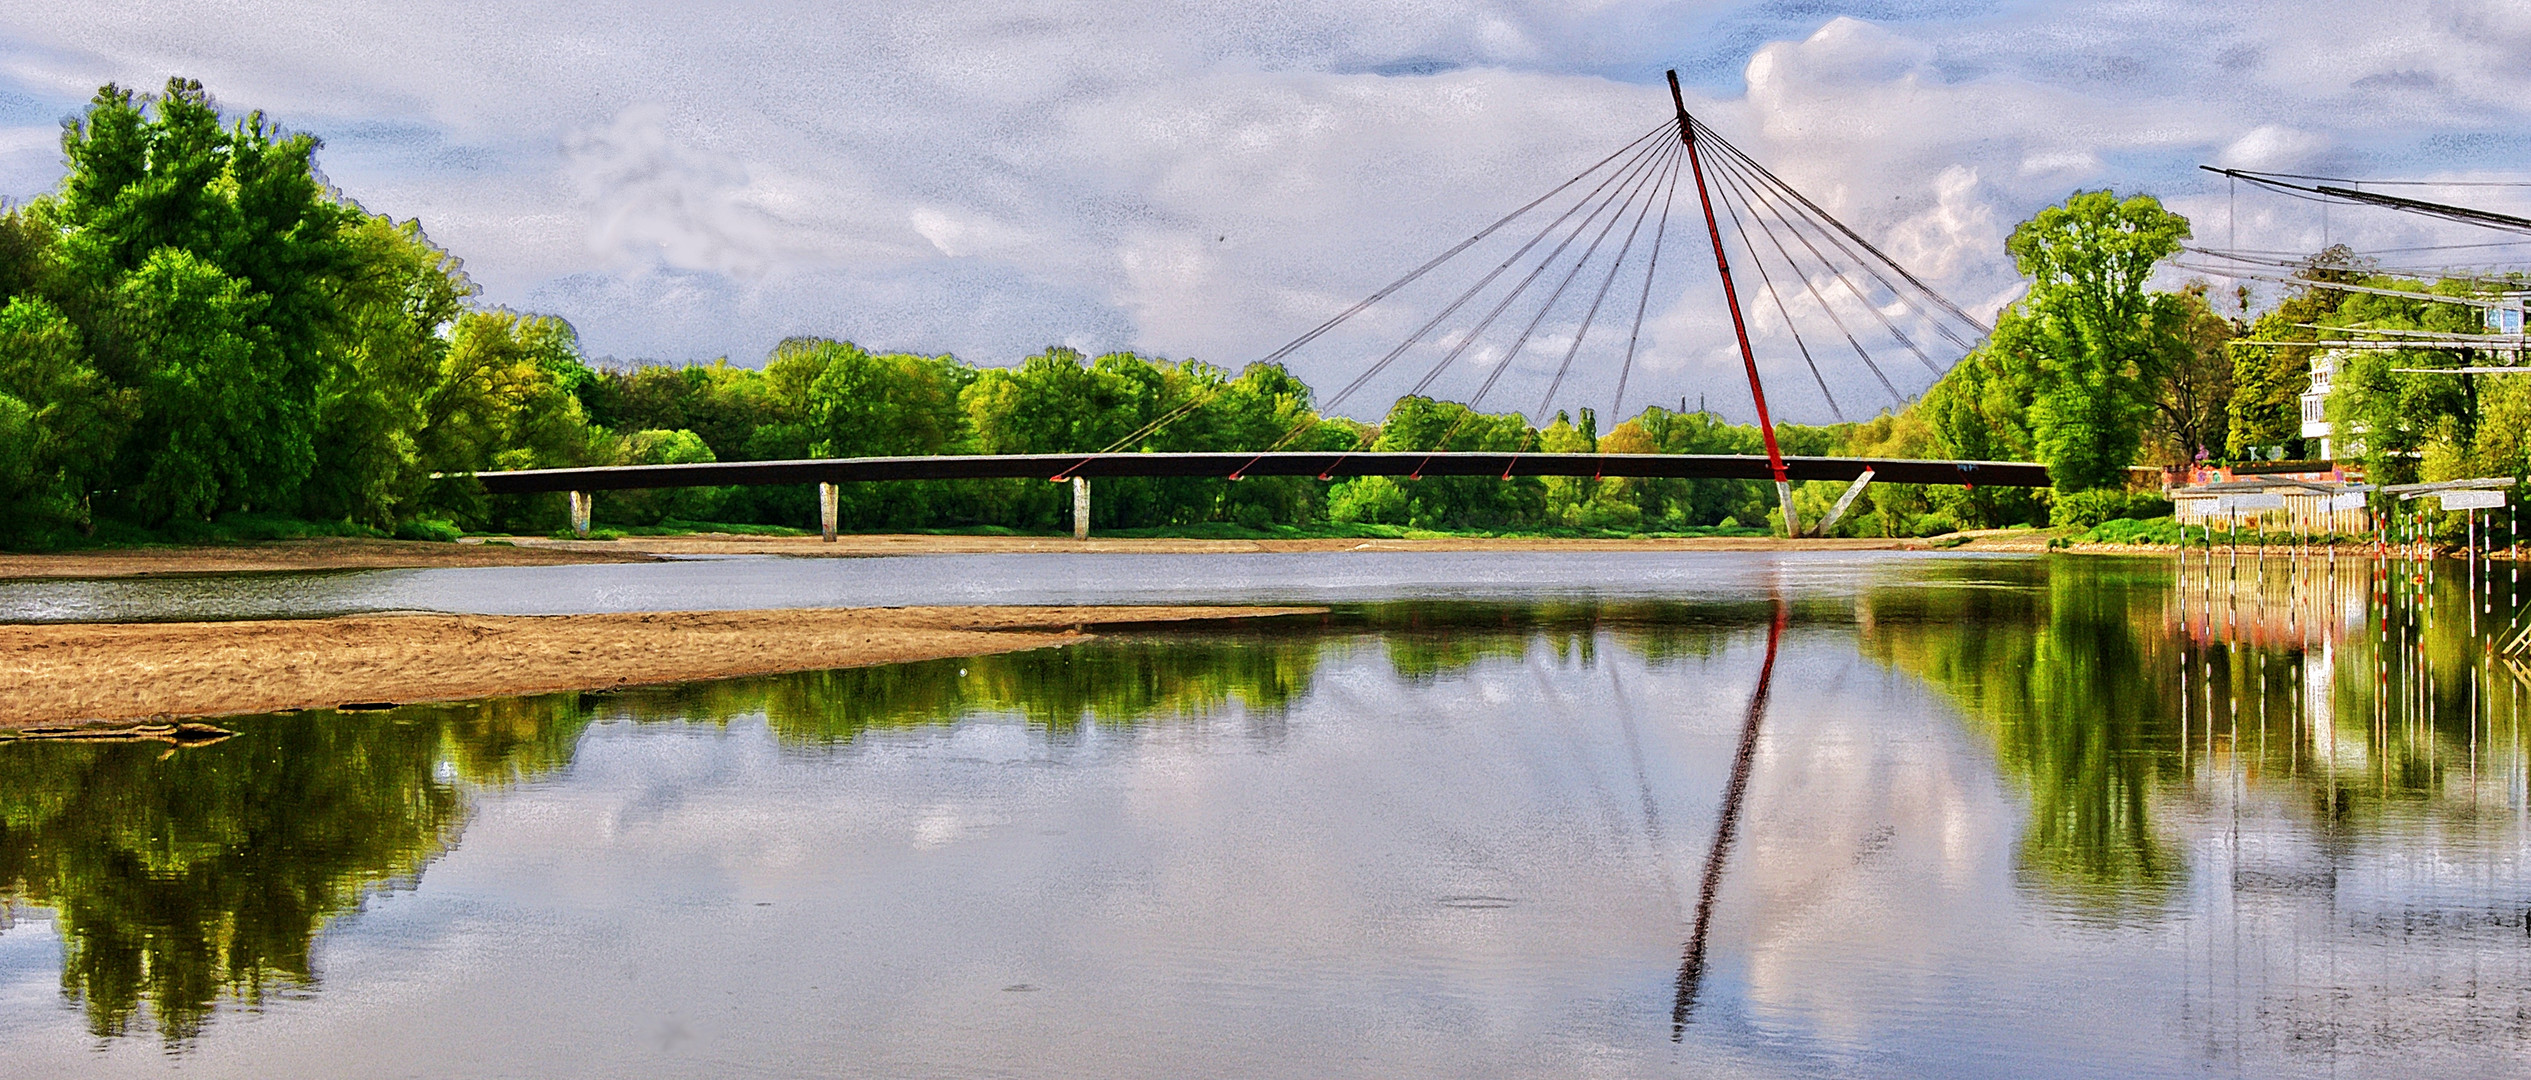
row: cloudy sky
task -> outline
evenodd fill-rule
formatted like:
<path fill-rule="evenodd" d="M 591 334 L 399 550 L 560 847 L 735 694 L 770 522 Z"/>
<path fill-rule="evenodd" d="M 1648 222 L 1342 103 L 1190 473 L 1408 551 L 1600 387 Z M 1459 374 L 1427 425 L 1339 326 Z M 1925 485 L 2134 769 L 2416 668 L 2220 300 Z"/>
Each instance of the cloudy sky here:
<path fill-rule="evenodd" d="M 371 211 L 422 219 L 431 237 L 463 258 L 486 303 L 567 316 L 595 358 L 758 362 L 778 339 L 807 333 L 1000 365 L 1051 343 L 1244 364 L 1662 120 L 1669 108 L 1662 70 L 1679 68 L 1697 115 L 1980 316 L 2014 295 L 2000 240 L 2016 221 L 2080 187 L 2151 191 L 2194 218 L 2201 242 L 2300 252 L 2337 239 L 2378 249 L 2503 239 L 2373 211 L 2231 192 L 2198 163 L 2376 179 L 2531 179 L 2531 19 L 2518 0 L 2262 4 L 2119 2 L 1395 2 L 720 3 L 235 2 L 189 5 L 93 0 L 0 12 L 0 197 L 23 201 L 59 180 L 58 126 L 104 81 L 154 88 L 172 73 L 201 79 L 228 109 L 257 109 L 325 139 L 322 168 Z M 1645 320 L 1637 400 L 1710 394 L 1721 412 L 1745 400 L 1710 269 L 1676 258 Z M 1415 320 L 1383 311 L 1291 359 L 1313 384 L 1341 385 Z M 1761 358 L 1793 419 L 1827 419 L 1782 334 L 1758 324 Z M 1528 408 L 1560 351 L 1532 347 L 1489 407 Z M 2385 262 L 2506 264 L 2531 247 L 2386 254 Z M 2531 188 L 2402 189 L 2497 208 L 2531 206 Z M 1872 384 L 1850 355 L 1825 378 L 1868 412 Z M 1464 398 L 1492 357 L 1477 349 L 1436 393 Z M 1606 367 L 1576 374 L 1578 405 L 1615 382 Z M 1346 412 L 1378 412 L 1404 385 L 1374 388 Z"/>

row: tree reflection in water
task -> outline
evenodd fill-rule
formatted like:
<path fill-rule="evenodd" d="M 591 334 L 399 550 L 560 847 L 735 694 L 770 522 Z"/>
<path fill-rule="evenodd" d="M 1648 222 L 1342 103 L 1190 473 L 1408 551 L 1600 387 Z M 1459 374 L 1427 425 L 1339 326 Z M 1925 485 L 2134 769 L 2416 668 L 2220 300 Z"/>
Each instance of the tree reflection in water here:
<path fill-rule="evenodd" d="M 62 993 L 83 1009 L 92 1034 L 123 1035 L 147 1011 L 158 1033 L 172 1045 L 195 1037 L 222 996 L 253 1006 L 271 994 L 312 986 L 311 941 L 329 918 L 356 908 L 377 890 L 408 886 L 453 837 L 465 814 L 460 782 L 495 784 L 548 771 L 565 762 L 587 713 L 572 699 L 550 697 L 401 710 L 387 719 L 314 713 L 255 719 L 240 738 L 180 752 L 146 743 L 22 742 L 0 750 L 0 884 L 16 901 L 54 908 L 63 945 Z"/>
<path fill-rule="evenodd" d="M 2019 861 L 2024 880 L 2042 891 L 2108 912 L 2162 902 L 2179 883 L 2182 867 L 2155 836 L 2148 807 L 2153 790 L 2178 776 L 2178 643 L 2161 630 L 2161 597 L 2150 572 L 2047 573 L 2045 564 L 2031 564 L 2039 573 L 1995 566 L 1950 570 L 1955 579 L 1873 591 L 1856 607 L 1864 653 L 1920 677 L 1949 695 L 1990 745 L 2003 772 L 2030 801 Z"/>
<path fill-rule="evenodd" d="M 172 753 L 157 744 L 21 743 L 0 747 L 0 899 L 52 908 L 63 944 L 63 991 L 99 1037 L 152 1029 L 172 1045 L 192 1040 L 223 1001 L 248 1005 L 315 985 L 314 936 L 379 891 L 407 887 L 456 837 L 478 792 L 562 772 L 593 722 L 727 723 L 760 717 L 781 745 L 816 754 L 879 732 L 1012 716 L 1057 741 L 1092 726 L 1126 727 L 1239 713 L 1266 739 L 1333 660 L 1372 649 L 1409 686 L 1542 652 L 1588 664 L 1598 649 L 1617 647 L 1656 663 L 1714 657 L 1728 644 L 1762 641 L 1778 609 L 1758 596 L 1741 603 L 1394 603 L 1336 610 L 1323 620 L 1113 636 L 1085 646 L 892 666 L 396 710 L 374 715 L 307 714 L 236 719 L 236 739 Z M 2323 841 L 2379 830 L 2457 828 L 2467 815 L 2444 812 L 2519 774 L 2518 684 L 2483 647 L 2514 608 L 2505 599 L 2469 618 L 2466 583 L 2367 564 L 2175 575 L 2170 562 L 2056 559 L 2021 563 L 1914 561 L 1859 596 L 1789 593 L 1782 609 L 1795 629 L 1852 626 L 1861 651 L 1947 694 L 2030 809 L 2017 860 L 2022 888 L 2047 902 L 2108 919 L 2144 918 L 2174 902 L 2185 879 L 2187 826 L 2240 790 L 2289 791 Z"/>
<path fill-rule="evenodd" d="M 384 714 L 307 713 L 223 720 L 239 737 L 175 753 L 158 744 L 19 742 L 0 747 L 0 901 L 53 908 L 64 951 L 62 989 L 100 1038 L 153 1028 L 172 1047 L 195 1039 L 223 999 L 249 1007 L 317 983 L 311 945 L 326 923 L 382 891 L 409 887 L 460 832 L 475 792 L 565 770 L 583 733 L 594 721 L 723 723 L 760 714 L 785 746 L 839 747 L 871 731 L 946 724 L 974 715 L 1017 715 L 1054 738 L 1085 725 L 1130 725 L 1215 715 L 1234 705 L 1266 724 L 1308 689 L 1326 651 L 1383 646 L 1402 678 L 1426 680 L 1536 647 L 1587 653 L 1600 629 L 1651 655 L 1700 655 L 1725 617 L 1667 606 L 1404 604 L 1332 615 L 1326 625 L 1117 637 L 1085 647 L 650 688 L 399 708 Z"/>
<path fill-rule="evenodd" d="M 2195 818 L 2252 790 L 2289 795 L 2308 829 L 2332 846 L 2370 834 L 2466 825 L 2474 814 L 2414 812 L 2504 802 L 2502 788 L 2520 775 L 2523 745 L 2518 711 L 2531 666 L 2505 663 L 2500 646 L 2519 606 L 2511 580 L 2470 580 L 2466 568 L 2364 560 L 2207 560 L 2202 553 L 2178 568 L 2166 560 L 2074 559 L 1946 567 L 1918 585 L 1873 589 L 1856 607 L 1863 651 L 1942 690 L 1989 742 L 1999 765 L 2030 803 L 2019 866 L 2029 888 L 2099 915 L 2137 914 L 2170 900 L 2182 880 L 2167 818 Z"/>

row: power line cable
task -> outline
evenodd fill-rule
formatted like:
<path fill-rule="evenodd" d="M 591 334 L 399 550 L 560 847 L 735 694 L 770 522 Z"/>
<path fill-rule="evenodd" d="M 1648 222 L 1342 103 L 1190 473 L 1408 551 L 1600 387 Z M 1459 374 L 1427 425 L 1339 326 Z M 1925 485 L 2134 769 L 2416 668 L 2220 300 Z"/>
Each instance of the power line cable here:
<path fill-rule="evenodd" d="M 2282 192 L 2308 192 L 2323 196 L 2324 210 L 2328 198 L 2365 203 L 2466 224 L 2509 231 L 2531 231 L 2531 219 L 2487 210 L 2389 195 L 2325 183 L 2309 185 L 2295 184 L 2271 177 L 2292 174 L 2261 174 L 2201 165 L 2202 170 L 2239 178 Z M 2357 181 L 2338 181 L 2342 183 L 2362 183 Z"/>
<path fill-rule="evenodd" d="M 2531 187 L 2531 181 L 2460 181 L 2352 179 L 2348 178 L 2252 170 L 2223 169 L 2200 165 L 2205 169 L 2256 181 L 2259 177 L 2276 177 L 2323 182 L 2385 186 L 2473 187 Z"/>
<path fill-rule="evenodd" d="M 2531 280 L 2523 277 L 2490 277 L 2464 272 L 2454 272 L 2455 268 L 2429 268 L 2368 265 L 2344 268 L 2382 276 L 2432 278 L 2450 281 L 2461 281 L 2520 289 L 2531 289 Z M 2193 254 L 2253 265 L 2297 269 L 2313 265 L 2310 256 L 2293 257 L 2280 254 L 2259 254 L 2183 245 L 2183 249 Z"/>

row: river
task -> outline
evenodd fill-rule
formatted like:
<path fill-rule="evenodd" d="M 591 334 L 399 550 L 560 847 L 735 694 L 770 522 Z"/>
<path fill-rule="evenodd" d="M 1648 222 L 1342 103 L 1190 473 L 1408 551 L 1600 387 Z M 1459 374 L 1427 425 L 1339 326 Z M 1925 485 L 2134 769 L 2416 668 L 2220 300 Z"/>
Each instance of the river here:
<path fill-rule="evenodd" d="M 0 1075 L 831 1076 L 2476 1076 L 2531 1072 L 2531 820 L 2514 573 L 2443 564 L 1920 555 L 960 556 L 0 584 L 7 619 L 246 617 L 415 608 L 502 612 L 859 603 L 1319 601 L 1327 618 L 1102 639 L 1069 649 L 601 693 L 230 719 L 234 739 L 172 752 L 160 744 L 0 744 Z"/>

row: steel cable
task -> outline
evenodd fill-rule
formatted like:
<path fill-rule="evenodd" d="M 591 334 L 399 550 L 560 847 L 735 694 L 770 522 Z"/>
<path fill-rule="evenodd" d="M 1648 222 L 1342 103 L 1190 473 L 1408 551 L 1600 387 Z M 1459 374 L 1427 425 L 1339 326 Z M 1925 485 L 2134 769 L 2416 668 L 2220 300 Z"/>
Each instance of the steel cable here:
<path fill-rule="evenodd" d="M 1795 215 L 1782 215 L 1778 218 L 1784 221 L 1797 240 L 1821 263 L 1822 267 L 1846 289 L 1864 308 L 1872 313 L 1890 335 L 1917 357 L 1936 376 L 1943 374 L 1943 368 L 1937 364 L 1877 305 L 1831 260 L 1826 258 L 1797 225 L 1802 219 Z M 1880 282 L 1900 303 L 1905 303 L 1904 297 L 1884 279 Z M 1729 174 L 1732 168 L 1727 164 L 1717 172 Z M 1969 347 L 1946 332 L 1958 344 Z M 1769 206 L 1774 207 L 1773 199 L 1767 199 Z M 1934 321 L 1936 328 L 1941 330 L 1941 323 Z M 1870 273 L 1869 264 L 1864 264 L 1864 269 Z M 1849 258 L 1853 257 L 1851 251 L 1845 251 Z M 1834 237 L 1826 237 L 1834 245 Z M 1759 188 L 1759 194 L 1764 197 L 1764 191 Z M 1746 180 L 1746 174 L 1740 175 Z"/>
<path fill-rule="evenodd" d="M 1760 275 L 1762 283 L 1769 297 L 1777 308 L 1802 357 L 1835 417 L 1841 422 L 1847 419 L 1820 372 L 1782 298 L 1779 290 L 1775 287 L 1763 261 L 1749 236 L 1749 231 L 1742 221 L 1737 207 L 1733 205 L 1730 195 L 1739 194 L 1743 202 L 1747 202 L 1747 193 L 1737 191 L 1736 185 L 1726 187 L 1721 200 L 1726 212 L 1733 222 L 1735 230 L 1749 254 L 1751 263 Z M 1785 260 L 1790 270 L 1808 286 L 1809 280 L 1787 256 Z M 1756 205 L 1749 204 L 1751 218 L 1764 227 L 1764 221 L 1759 218 Z M 1858 355 L 1862 355 L 1867 365 L 1872 365 L 1869 358 L 1857 344 Z M 1888 386 L 1894 397 L 1897 393 L 1895 386 Z M 1853 344 L 1852 334 L 1847 334 L 1848 341 Z M 1874 374 L 1880 374 L 1877 366 L 1873 366 Z M 1886 387 L 1889 381 L 1883 376 L 1882 381 Z M 1724 176 L 1726 183 L 1730 183 L 1730 177 Z M 1779 254 L 1783 250 L 1778 243 Z M 1769 239 L 1774 240 L 1770 231 Z M 1841 322 L 1839 328 L 1844 330 Z"/>
<path fill-rule="evenodd" d="M 1903 266 L 1738 148 L 1714 133 L 1713 138 L 1733 158 L 1744 165 L 1767 183 L 1808 209 L 1820 221 L 1835 229 L 1913 286 L 1919 293 L 1949 314 L 1977 332 L 1980 337 L 1991 335 L 1992 328 L 1971 316 L 1915 276 Z M 1857 257 L 1857 261 L 1895 294 L 1901 293 L 1865 261 Z M 1975 347 L 1945 331 L 1945 335 L 1964 348 Z M 1711 129 L 1698 122 L 1699 131 L 1710 133 Z"/>

